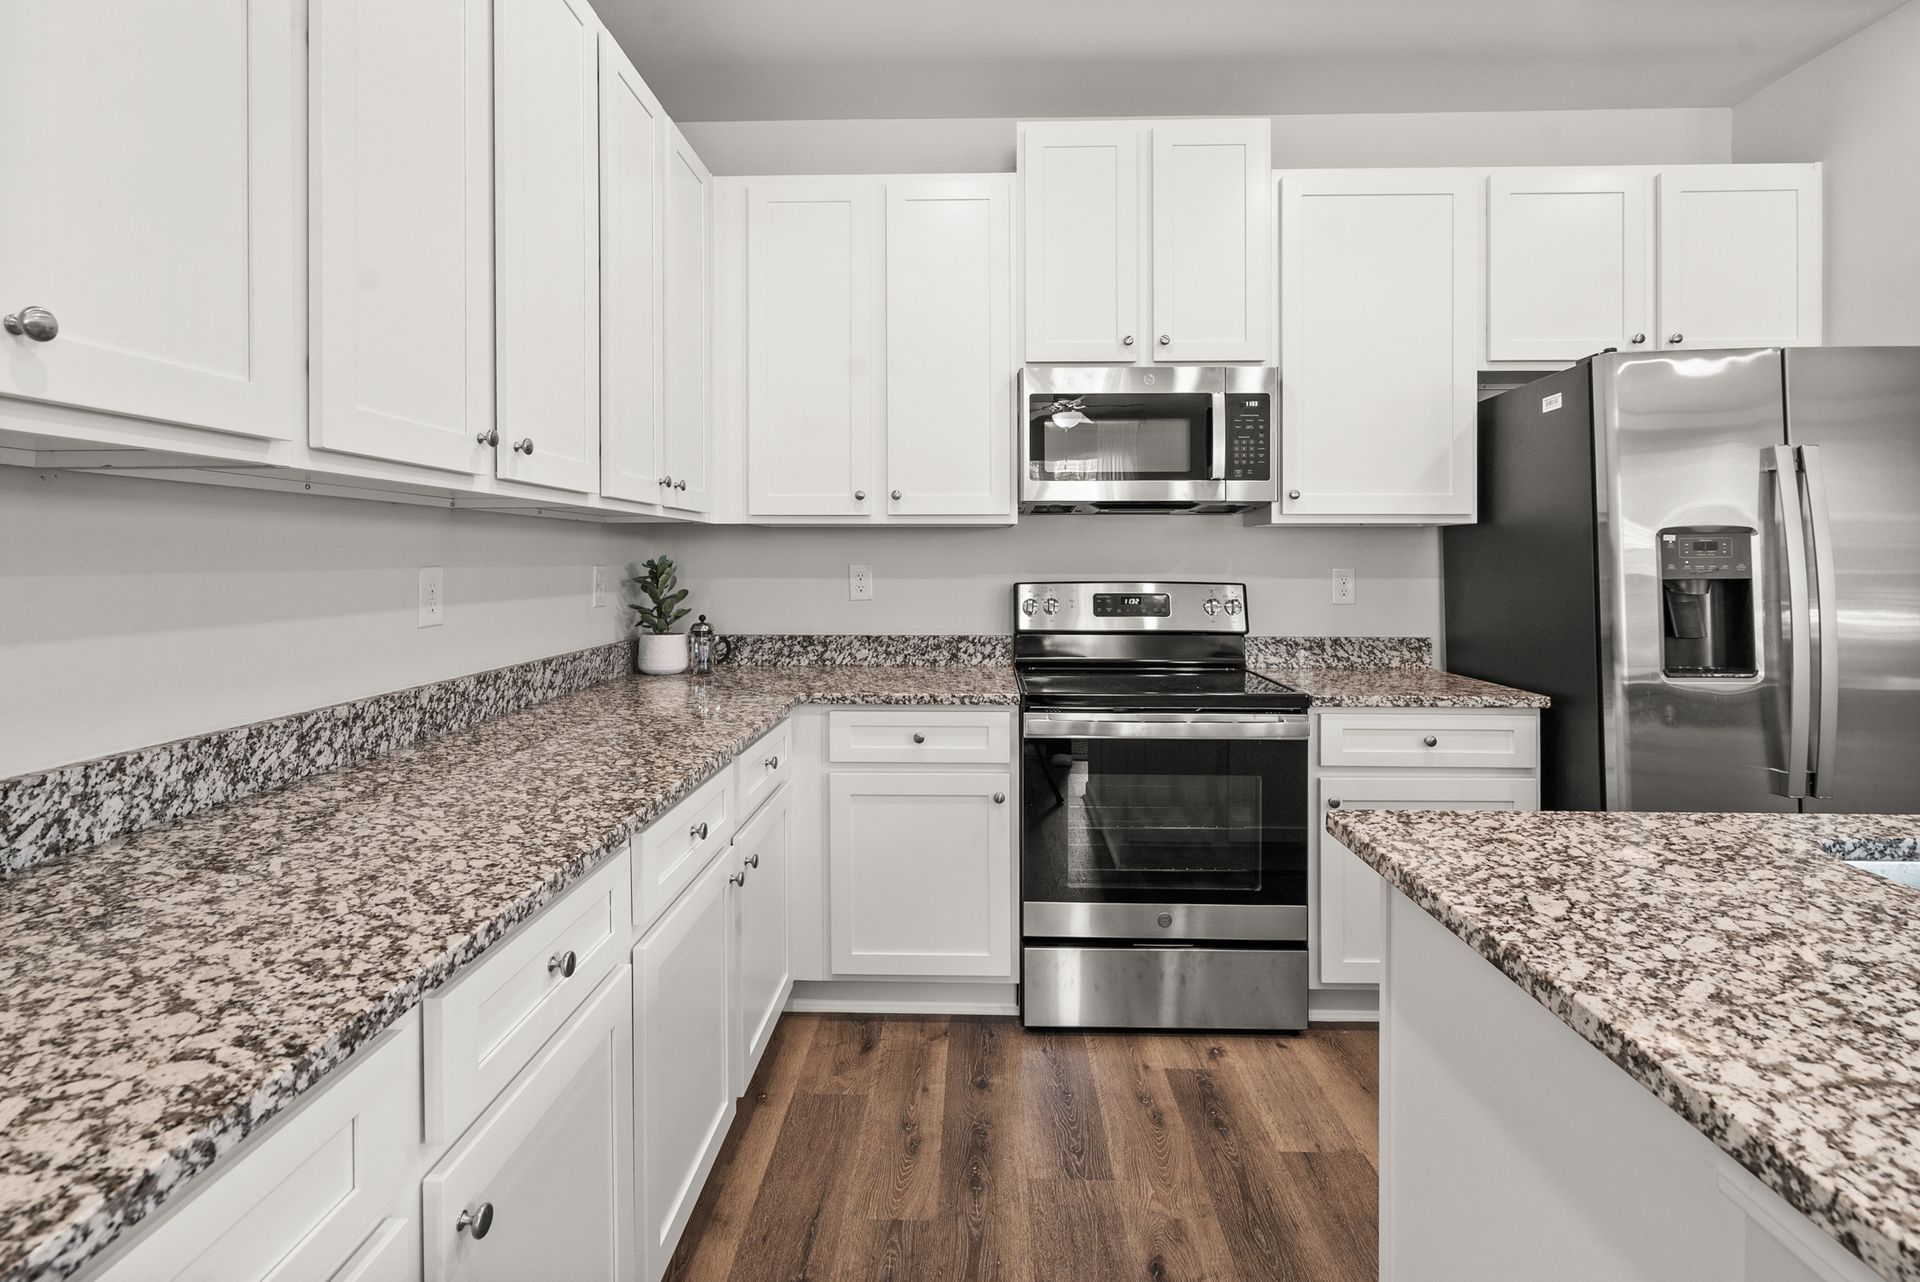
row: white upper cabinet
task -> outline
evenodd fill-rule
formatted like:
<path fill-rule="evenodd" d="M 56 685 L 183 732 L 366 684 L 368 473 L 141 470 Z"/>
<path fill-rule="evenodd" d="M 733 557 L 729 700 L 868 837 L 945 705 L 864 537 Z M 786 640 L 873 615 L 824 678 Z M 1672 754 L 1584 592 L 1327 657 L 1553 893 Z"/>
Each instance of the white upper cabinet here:
<path fill-rule="evenodd" d="M 597 489 L 599 435 L 598 23 L 585 0 L 496 0 L 495 59 L 498 477 L 584 493 Z"/>
<path fill-rule="evenodd" d="M 1290 171 L 1279 178 L 1281 455 L 1279 516 L 1441 523 L 1472 519 L 1475 508 L 1477 269 L 1481 180 L 1466 170 Z"/>
<path fill-rule="evenodd" d="M 1488 187 L 1487 356 L 1492 361 L 1574 361 L 1608 348 L 1651 347 L 1655 327 L 1652 178 L 1644 171 L 1571 171 L 1555 169 L 1495 170 Z"/>
<path fill-rule="evenodd" d="M 1270 123 L 1265 119 L 1197 120 L 1156 124 L 1152 129 L 1152 357 L 1165 361 L 1266 361 L 1271 357 L 1269 326 L 1271 303 Z"/>
<path fill-rule="evenodd" d="M 1143 353 L 1140 322 L 1139 179 L 1142 130 L 1133 123 L 1078 122 L 1024 125 L 1020 160 L 1025 224 L 1026 344 L 1028 361 L 1130 363 Z"/>
<path fill-rule="evenodd" d="M 1270 358 L 1271 267 L 1270 126 L 1266 119 L 1199 119 L 1169 122 L 1053 122 L 1022 125 L 1020 158 L 1025 226 L 1026 360 L 1108 363 L 1263 361 Z"/>
<path fill-rule="evenodd" d="M 277 440 L 297 438 L 304 413 L 305 326 L 301 310 L 304 218 L 296 204 L 300 143 L 297 126 L 303 51 L 294 0 L 255 0 L 149 5 L 107 0 L 7 0 L 0 10 L 0 311 L 17 317 L 21 335 L 0 330 L 0 394 Z"/>
<path fill-rule="evenodd" d="M 1013 420 L 1011 309 L 1011 187 L 1004 177 L 888 182 L 886 202 L 886 511 L 901 515 L 1005 514 L 1011 512 Z"/>
<path fill-rule="evenodd" d="M 601 494 L 632 501 L 659 502 L 663 496 L 660 474 L 665 400 L 662 267 L 665 241 L 662 190 L 667 119 L 660 105 L 609 33 L 600 33 L 599 191 Z"/>
<path fill-rule="evenodd" d="M 487 0 L 440 0 L 399 6 L 380 0 L 330 0 L 309 10 L 310 268 L 311 308 L 310 441 L 314 447 L 468 474 L 491 472 L 493 407 L 491 13 Z"/>
<path fill-rule="evenodd" d="M 876 191 L 870 183 L 848 181 L 750 183 L 747 192 L 747 421 L 748 513 L 755 516 L 865 516 L 884 506 L 874 501 L 874 222 Z"/>
<path fill-rule="evenodd" d="M 1822 340 L 1822 176 L 1818 165 L 1715 165 L 1663 170 L 1658 179 L 1659 225 L 1659 344 L 1664 347 L 1705 348 L 1819 344 Z"/>
<path fill-rule="evenodd" d="M 711 174 L 677 128 L 669 122 L 664 177 L 666 225 L 664 271 L 666 290 L 665 377 L 665 421 L 661 497 L 667 507 L 684 511 L 707 513 L 714 507 L 709 427 L 711 351 L 711 245 L 710 236 Z"/>

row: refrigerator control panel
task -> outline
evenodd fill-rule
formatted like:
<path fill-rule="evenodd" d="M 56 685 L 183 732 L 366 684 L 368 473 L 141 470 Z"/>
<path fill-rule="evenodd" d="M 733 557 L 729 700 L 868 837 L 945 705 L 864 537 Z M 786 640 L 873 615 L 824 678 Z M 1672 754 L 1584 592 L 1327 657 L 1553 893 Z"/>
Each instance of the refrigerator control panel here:
<path fill-rule="evenodd" d="M 1753 577 L 1752 547 L 1754 532 L 1748 529 L 1712 527 L 1662 529 L 1659 536 L 1662 579 L 1701 578 L 1741 579 Z"/>

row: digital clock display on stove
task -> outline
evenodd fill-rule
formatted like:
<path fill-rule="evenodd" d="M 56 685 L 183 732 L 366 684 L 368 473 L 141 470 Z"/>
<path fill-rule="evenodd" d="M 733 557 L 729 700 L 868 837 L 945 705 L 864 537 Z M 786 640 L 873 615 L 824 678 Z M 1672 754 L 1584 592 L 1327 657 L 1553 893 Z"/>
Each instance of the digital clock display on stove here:
<path fill-rule="evenodd" d="M 1096 593 L 1093 597 L 1093 612 L 1095 617 L 1168 617 L 1170 613 L 1170 596 L 1164 593 L 1146 594 Z"/>

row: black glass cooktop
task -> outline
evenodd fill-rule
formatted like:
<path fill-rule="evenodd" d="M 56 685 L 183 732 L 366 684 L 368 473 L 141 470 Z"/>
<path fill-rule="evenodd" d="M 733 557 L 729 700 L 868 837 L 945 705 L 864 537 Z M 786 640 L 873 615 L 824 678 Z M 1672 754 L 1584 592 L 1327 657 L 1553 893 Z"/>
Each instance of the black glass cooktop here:
<path fill-rule="evenodd" d="M 1238 667 L 1164 668 L 1141 666 L 1048 666 L 1021 666 L 1018 676 L 1024 702 L 1032 707 L 1128 710 L 1227 709 L 1250 711 L 1298 712 L 1307 710 L 1311 698 L 1293 688 Z"/>

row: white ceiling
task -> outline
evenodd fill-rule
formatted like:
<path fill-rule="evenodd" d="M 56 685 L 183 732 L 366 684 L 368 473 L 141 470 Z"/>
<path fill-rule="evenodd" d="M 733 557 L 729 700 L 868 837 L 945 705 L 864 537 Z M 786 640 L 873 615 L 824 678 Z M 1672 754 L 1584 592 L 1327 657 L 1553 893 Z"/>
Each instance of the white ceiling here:
<path fill-rule="evenodd" d="M 1899 6 L 1902 0 L 593 0 L 605 21 L 676 119 L 691 120 L 1233 114 L 1728 106 Z"/>

